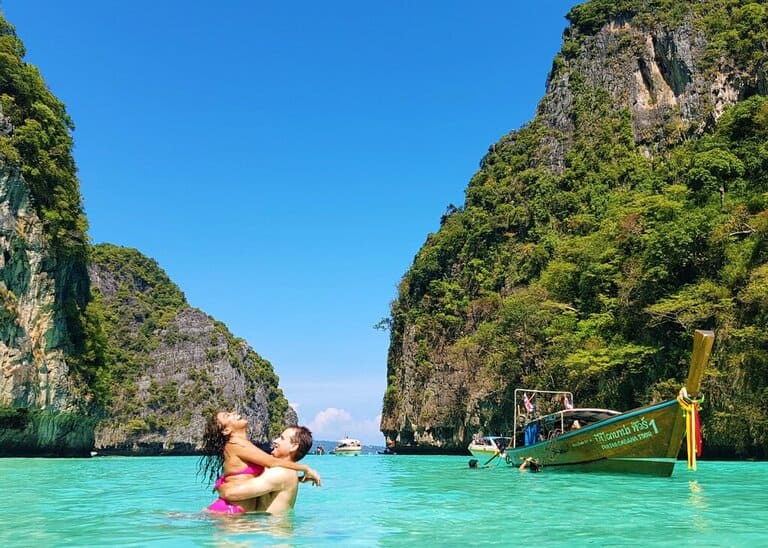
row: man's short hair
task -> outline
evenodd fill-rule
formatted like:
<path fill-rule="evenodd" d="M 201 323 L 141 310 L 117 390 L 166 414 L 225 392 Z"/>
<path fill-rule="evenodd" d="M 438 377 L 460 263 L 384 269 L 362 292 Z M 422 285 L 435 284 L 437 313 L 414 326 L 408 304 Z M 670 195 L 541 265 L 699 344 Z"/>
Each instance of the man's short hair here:
<path fill-rule="evenodd" d="M 311 448 L 313 443 L 313 439 L 311 431 L 304 426 L 292 425 L 287 427 L 293 429 L 293 442 L 298 444 L 298 447 L 293 456 L 294 463 L 300 460 L 308 453 Z"/>

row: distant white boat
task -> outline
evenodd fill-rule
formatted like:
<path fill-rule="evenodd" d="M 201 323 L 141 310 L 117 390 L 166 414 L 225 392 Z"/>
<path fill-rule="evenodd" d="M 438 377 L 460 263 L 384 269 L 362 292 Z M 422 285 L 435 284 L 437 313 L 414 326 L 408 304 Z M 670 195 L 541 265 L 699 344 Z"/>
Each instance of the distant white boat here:
<path fill-rule="evenodd" d="M 334 454 L 339 455 L 353 456 L 360 455 L 362 451 L 362 445 L 360 441 L 356 439 L 345 437 L 339 441 L 334 450 Z"/>
<path fill-rule="evenodd" d="M 507 447 L 511 444 L 512 438 L 500 436 L 485 436 L 481 437 L 474 437 L 468 448 L 468 449 L 473 456 L 481 461 L 481 464 L 486 464 L 488 460 L 500 454 Z"/>

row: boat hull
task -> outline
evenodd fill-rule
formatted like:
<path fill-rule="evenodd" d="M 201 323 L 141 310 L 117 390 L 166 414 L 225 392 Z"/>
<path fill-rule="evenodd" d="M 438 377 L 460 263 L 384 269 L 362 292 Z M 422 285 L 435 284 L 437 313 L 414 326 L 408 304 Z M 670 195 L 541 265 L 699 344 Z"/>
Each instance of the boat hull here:
<path fill-rule="evenodd" d="M 477 459 L 481 462 L 485 462 L 490 459 L 498 455 L 502 449 L 508 447 L 511 442 L 511 438 L 500 436 L 486 436 L 482 437 L 477 437 L 468 447 L 469 452 Z"/>
<path fill-rule="evenodd" d="M 335 455 L 342 456 L 356 456 L 361 454 L 362 450 L 362 449 L 351 450 L 345 449 L 344 450 L 336 449 L 334 452 Z"/>
<path fill-rule="evenodd" d="M 561 435 L 526 446 L 506 449 L 504 458 L 509 465 L 519 466 L 527 456 L 536 459 L 546 468 L 578 472 L 607 472 L 643 474 L 657 476 L 668 476 L 672 474 L 685 431 L 685 415 L 676 398 L 657 405 L 636 409 Z"/>
<path fill-rule="evenodd" d="M 491 458 L 499 454 L 499 450 L 481 449 L 475 449 L 470 447 L 469 450 L 473 457 L 479 460 L 483 461 Z"/>

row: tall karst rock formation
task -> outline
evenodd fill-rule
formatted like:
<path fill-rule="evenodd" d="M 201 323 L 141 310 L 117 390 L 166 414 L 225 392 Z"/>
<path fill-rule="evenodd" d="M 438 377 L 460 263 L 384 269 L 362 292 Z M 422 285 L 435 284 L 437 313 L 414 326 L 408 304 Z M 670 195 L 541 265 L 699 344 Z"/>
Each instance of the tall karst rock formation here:
<path fill-rule="evenodd" d="M 62 104 L 50 93 L 36 69 L 22 61 L 24 49 L 13 28 L 0 17 L 0 250 L 0 333 L 0 455 L 87 455 L 93 444 L 93 398 L 88 385 L 98 364 L 88 352 L 86 310 L 89 292 L 86 268 L 87 252 L 86 223 L 81 207 L 79 187 L 71 154 L 70 120 Z"/>
<path fill-rule="evenodd" d="M 685 374 L 693 329 L 715 328 L 719 340 L 704 387 L 709 399 L 702 416 L 710 455 L 766 455 L 768 432 L 760 410 L 768 379 L 768 341 L 765 335 L 768 249 L 768 119 L 766 66 L 768 17 L 765 3 L 742 1 L 595 0 L 573 8 L 534 120 L 492 145 L 466 190 L 465 205 L 448 209 L 437 233 L 430 234 L 402 281 L 391 312 L 388 376 L 381 427 L 389 445 L 400 452 L 463 452 L 474 433 L 505 434 L 512 430 L 514 388 L 573 389 L 579 403 L 625 409 L 675 395 Z"/>
<path fill-rule="evenodd" d="M 234 337 L 224 324 L 189 306 L 183 294 L 154 261 L 135 250 L 102 244 L 93 249 L 89 270 L 91 282 L 106 340 L 109 394 L 104 420 L 97 426 L 95 448 L 101 454 L 146 455 L 173 454 L 194 454 L 206 420 L 221 409 L 236 409 L 249 419 L 249 432 L 254 439 L 265 443 L 286 426 L 298 421 L 278 385 L 278 379 L 270 363 L 263 359 L 243 340 Z"/>
<path fill-rule="evenodd" d="M 265 442 L 285 424 L 298 420 L 284 397 L 271 364 L 256 354 L 243 340 L 234 338 L 224 325 L 191 306 L 155 262 L 136 251 L 108 245 L 89 246 L 72 148 L 72 123 L 62 103 L 48 89 L 36 68 L 24 61 L 25 49 L 12 26 L 0 16 L 0 456 L 88 456 L 95 450 L 107 454 L 191 454 L 200 443 L 204 421 L 218 409 L 237 409 L 250 417 L 252 437 Z"/>

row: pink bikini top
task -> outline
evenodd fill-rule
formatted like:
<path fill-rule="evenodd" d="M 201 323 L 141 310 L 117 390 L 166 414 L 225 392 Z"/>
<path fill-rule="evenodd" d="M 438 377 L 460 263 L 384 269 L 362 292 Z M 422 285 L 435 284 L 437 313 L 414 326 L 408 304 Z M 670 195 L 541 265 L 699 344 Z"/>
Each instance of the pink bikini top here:
<path fill-rule="evenodd" d="M 258 476 L 262 474 L 264 470 L 264 467 L 259 465 L 248 464 L 245 468 L 239 471 L 228 474 L 223 475 L 219 477 L 214 486 L 215 490 L 223 484 L 227 477 L 238 475 L 243 475 L 248 474 Z"/>

